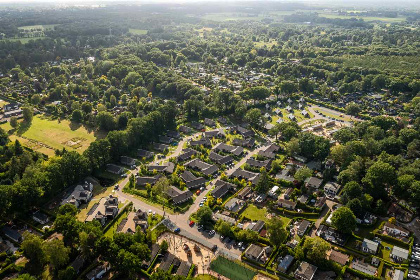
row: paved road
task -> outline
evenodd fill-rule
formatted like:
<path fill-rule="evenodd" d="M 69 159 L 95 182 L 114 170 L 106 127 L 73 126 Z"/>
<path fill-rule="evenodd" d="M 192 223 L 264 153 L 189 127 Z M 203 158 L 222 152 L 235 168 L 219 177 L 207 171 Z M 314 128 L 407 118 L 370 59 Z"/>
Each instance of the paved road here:
<path fill-rule="evenodd" d="M 129 182 L 129 177 L 137 172 L 137 170 L 132 170 L 128 176 L 120 184 L 120 189 L 115 192 L 119 197 L 126 200 L 131 201 L 136 209 L 150 210 L 169 219 L 172 222 L 178 226 L 181 230 L 180 234 L 206 246 L 211 248 L 213 245 L 217 245 L 219 249 L 218 252 L 231 258 L 239 258 L 241 254 L 239 250 L 230 246 L 226 247 L 226 244 L 222 243 L 218 235 L 211 237 L 206 233 L 199 232 L 196 226 L 192 227 L 189 226 L 189 219 L 190 215 L 198 210 L 200 201 L 203 199 L 212 188 L 214 184 L 221 177 L 219 176 L 212 180 L 207 188 L 197 196 L 195 201 L 185 213 L 175 214 L 164 213 L 163 207 L 151 205 L 144 201 L 139 199 L 132 195 L 122 192 L 123 188 L 126 187 Z M 261 150 L 262 150 L 268 146 L 262 146 L 250 152 L 230 169 L 225 172 L 228 175 L 232 174 L 234 170 L 238 168 L 246 162 L 246 160 L 250 158 Z M 176 150 L 161 161 L 168 160 L 170 158 L 178 156 L 181 152 L 185 143 L 191 139 L 200 135 L 202 132 L 186 137 L 178 143 Z"/>

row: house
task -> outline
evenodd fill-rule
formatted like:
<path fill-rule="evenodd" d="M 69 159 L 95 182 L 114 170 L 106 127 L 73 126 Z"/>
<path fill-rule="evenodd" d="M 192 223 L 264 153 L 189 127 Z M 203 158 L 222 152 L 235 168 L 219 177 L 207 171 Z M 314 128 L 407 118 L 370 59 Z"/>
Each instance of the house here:
<path fill-rule="evenodd" d="M 32 216 L 33 220 L 43 225 L 49 222 L 49 219 L 47 215 L 43 213 L 38 210 L 39 211 L 34 212 Z"/>
<path fill-rule="evenodd" d="M 317 267 L 304 261 L 303 261 L 294 273 L 294 277 L 299 280 L 312 280 L 314 277 Z"/>
<path fill-rule="evenodd" d="M 148 184 L 153 185 L 163 176 L 159 174 L 152 177 L 137 177 L 136 180 L 136 186 L 141 186 L 143 187 L 147 185 Z"/>
<path fill-rule="evenodd" d="M 189 148 L 185 148 L 187 149 L 183 149 L 181 154 L 177 157 L 177 161 L 180 162 L 182 162 L 190 159 L 197 154 L 197 151 L 194 150 Z"/>
<path fill-rule="evenodd" d="M 273 197 L 277 197 L 277 191 L 279 190 L 279 186 L 273 186 L 268 193 L 269 196 Z"/>
<path fill-rule="evenodd" d="M 103 264 L 98 266 L 92 270 L 88 273 L 86 274 L 86 278 L 89 280 L 101 279 L 104 274 L 110 269 L 110 266 L 107 262 Z"/>
<path fill-rule="evenodd" d="M 136 167 L 136 160 L 133 158 L 126 156 L 121 156 L 120 159 L 121 164 L 122 164 L 132 167 L 130 168 Z"/>
<path fill-rule="evenodd" d="M 287 200 L 290 200 L 291 196 L 292 192 L 293 194 L 294 189 L 292 188 L 287 188 L 283 195 L 283 198 Z"/>
<path fill-rule="evenodd" d="M 143 260 L 142 265 L 142 267 L 144 267 L 148 268 L 151 264 L 152 262 L 156 257 L 160 251 L 160 245 L 157 243 L 153 243 L 150 249 L 151 251 L 151 255 L 149 260 Z"/>
<path fill-rule="evenodd" d="M 180 177 L 185 183 L 188 189 L 195 189 L 197 188 L 204 187 L 206 182 L 206 179 L 202 177 L 197 177 L 189 171 L 184 171 L 180 176 Z"/>
<path fill-rule="evenodd" d="M 249 129 L 244 128 L 241 126 L 232 126 L 231 128 L 231 132 L 240 134 L 241 135 L 245 138 L 253 137 L 256 134 L 251 130 L 247 130 Z"/>
<path fill-rule="evenodd" d="M 136 232 L 136 228 L 139 227 L 145 232 L 148 227 L 148 214 L 140 209 L 139 209 L 135 212 L 130 212 L 126 218 L 122 220 L 117 229 L 117 232 L 128 233 L 134 234 Z"/>
<path fill-rule="evenodd" d="M 294 259 L 294 257 L 290 255 L 286 255 L 279 263 L 277 269 L 279 271 L 283 273 L 287 273 L 288 268 L 290 267 Z"/>
<path fill-rule="evenodd" d="M 174 139 L 170 137 L 164 135 L 160 135 L 162 136 L 159 136 L 159 142 L 164 144 L 169 145 L 173 143 L 174 141 Z"/>
<path fill-rule="evenodd" d="M 210 139 L 206 138 L 202 138 L 199 140 L 192 140 L 188 143 L 192 146 L 202 146 L 211 148 L 212 146 Z"/>
<path fill-rule="evenodd" d="M 268 132 L 273 128 L 274 128 L 274 125 L 272 123 L 268 122 L 266 124 L 265 122 L 264 129 L 267 133 Z"/>
<path fill-rule="evenodd" d="M 200 131 L 205 129 L 205 126 L 202 124 L 194 121 L 192 122 L 191 123 L 191 127 L 195 129 Z"/>
<path fill-rule="evenodd" d="M 237 168 L 230 176 L 230 177 L 234 177 L 239 179 L 240 180 L 244 179 L 249 182 L 250 182 L 254 185 L 256 185 L 258 183 L 260 176 L 260 174 L 244 170 L 240 168 Z"/>
<path fill-rule="evenodd" d="M 166 136 L 174 139 L 180 139 L 181 137 L 180 133 L 176 131 L 167 131 L 166 134 Z"/>
<path fill-rule="evenodd" d="M 208 131 L 204 132 L 204 137 L 212 139 L 210 138 L 225 138 L 226 136 L 223 130 L 222 129 L 218 130 L 220 129 L 216 130 Z"/>
<path fill-rule="evenodd" d="M 280 150 L 280 147 L 274 144 L 271 144 L 271 145 L 267 147 L 263 150 L 260 150 L 258 154 L 258 155 L 266 158 L 273 159 L 276 157 L 276 153 Z"/>
<path fill-rule="evenodd" d="M 2 231 L 5 236 L 13 241 L 17 243 L 19 243 L 23 241 L 23 237 L 22 236 L 17 230 L 13 229 L 10 227 L 6 225 L 2 227 Z"/>
<path fill-rule="evenodd" d="M 171 266 L 175 268 L 175 267 L 179 267 L 181 263 L 180 262 L 178 258 L 172 254 L 168 252 L 167 251 L 163 258 L 161 263 L 158 268 L 164 271 L 168 271 L 171 267 Z"/>
<path fill-rule="evenodd" d="M 158 172 L 163 172 L 168 174 L 172 174 L 173 173 L 175 168 L 175 164 L 171 162 L 168 162 L 161 165 L 150 165 L 147 167 L 149 171 L 153 171 L 155 170 Z"/>
<path fill-rule="evenodd" d="M 345 254 L 335 250 L 332 249 L 326 253 L 326 259 L 332 261 L 333 261 L 343 266 L 349 261 L 349 256 Z"/>
<path fill-rule="evenodd" d="M 297 228 L 297 232 L 298 236 L 302 237 L 308 229 L 309 228 L 311 224 L 310 222 L 306 220 L 302 220 L 299 224 Z"/>
<path fill-rule="evenodd" d="M 190 132 L 193 130 L 190 130 L 192 129 L 186 126 L 182 125 L 180 126 L 179 126 L 178 130 L 183 133 L 186 134 L 192 133 Z"/>
<path fill-rule="evenodd" d="M 295 210 L 297 203 L 289 200 L 281 199 L 282 198 L 278 199 L 277 203 L 279 207 L 284 208 L 290 210 Z"/>
<path fill-rule="evenodd" d="M 228 120 L 227 119 L 223 117 L 219 117 L 218 120 L 221 124 L 227 124 L 228 122 Z"/>
<path fill-rule="evenodd" d="M 364 238 L 363 242 L 362 243 L 362 250 L 367 253 L 374 254 L 375 256 L 378 250 L 379 244 L 377 242 Z"/>
<path fill-rule="evenodd" d="M 179 275 L 186 278 L 188 275 L 191 268 L 191 264 L 190 262 L 182 261 L 176 272 L 176 275 Z"/>
<path fill-rule="evenodd" d="M 77 185 L 69 196 L 62 201 L 60 205 L 68 204 L 66 203 L 72 204 L 76 206 L 76 208 L 79 208 L 81 204 L 86 203 L 87 203 L 91 200 L 93 193 L 92 195 L 93 189 L 93 185 L 92 183 L 84 182 L 85 183 L 81 185 Z"/>
<path fill-rule="evenodd" d="M 232 225 L 235 225 L 236 223 L 236 219 L 233 218 L 226 215 L 222 214 L 218 212 L 213 215 L 213 219 L 216 221 L 218 220 L 222 220 Z"/>
<path fill-rule="evenodd" d="M 166 192 L 166 195 L 168 195 L 174 205 L 180 204 L 192 199 L 193 194 L 190 190 L 182 191 L 177 188 L 173 186 L 170 186 Z"/>
<path fill-rule="evenodd" d="M 324 193 L 330 197 L 335 197 L 338 193 L 341 186 L 338 184 L 334 182 L 327 182 L 324 187 Z"/>
<path fill-rule="evenodd" d="M 255 139 L 253 138 L 239 139 L 241 138 L 236 138 L 232 140 L 232 145 L 239 146 L 246 148 L 252 148 L 255 144 Z"/>
<path fill-rule="evenodd" d="M 74 270 L 77 273 L 75 274 L 79 274 L 82 270 L 83 267 L 85 263 L 85 259 L 82 255 L 78 255 L 76 258 L 70 265 Z"/>
<path fill-rule="evenodd" d="M 168 150 L 170 146 L 165 144 L 159 143 L 154 143 L 153 146 L 154 149 L 161 152 L 164 152 Z"/>
<path fill-rule="evenodd" d="M 392 280 L 403 280 L 404 278 L 404 271 L 396 269 L 395 268 Z"/>
<path fill-rule="evenodd" d="M 255 244 L 250 244 L 246 250 L 245 249 L 244 255 L 247 259 L 261 263 L 266 263 L 272 251 L 272 248 L 268 246 L 267 247 L 263 247 Z"/>
<path fill-rule="evenodd" d="M 257 168 L 259 169 L 263 167 L 267 170 L 269 170 L 271 167 L 272 160 L 270 159 L 269 159 L 262 161 L 257 160 L 254 158 L 250 158 L 246 161 L 246 165 L 247 164 L 252 167 Z"/>
<path fill-rule="evenodd" d="M 409 253 L 409 251 L 405 249 L 395 246 L 394 246 L 391 252 L 390 256 L 393 260 L 398 262 L 402 262 L 408 259 Z"/>
<path fill-rule="evenodd" d="M 314 205 L 316 208 L 320 208 L 321 209 L 325 206 L 327 198 L 326 196 L 319 196 L 319 198 L 318 196 Z"/>
<path fill-rule="evenodd" d="M 124 173 L 124 169 L 121 167 L 114 164 L 107 164 L 106 167 L 107 172 L 114 173 L 112 174 L 120 175 Z"/>
<path fill-rule="evenodd" d="M 236 185 L 230 183 L 225 181 L 219 180 L 218 179 L 215 183 L 215 187 L 211 192 L 212 195 L 215 199 L 222 198 L 229 192 L 235 190 L 236 190 Z"/>
<path fill-rule="evenodd" d="M 233 212 L 237 212 L 245 206 L 245 201 L 239 199 L 234 197 L 235 198 L 232 198 L 228 201 L 225 204 L 225 208 L 230 211 Z"/>
<path fill-rule="evenodd" d="M 211 151 L 211 152 L 209 155 L 209 159 L 214 162 L 221 165 L 227 165 L 231 164 L 234 160 L 231 156 L 227 155 L 228 156 L 223 156 L 219 154 L 214 152 L 215 151 Z"/>
<path fill-rule="evenodd" d="M 387 222 L 384 225 L 383 230 L 387 232 L 389 235 L 393 236 L 397 236 L 408 237 L 410 234 L 411 233 L 407 230 L 401 227 L 391 223 Z"/>
<path fill-rule="evenodd" d="M 204 162 L 197 158 L 196 158 L 184 164 L 185 167 L 188 167 L 194 170 L 196 170 L 208 176 L 212 175 L 218 172 L 219 168 L 215 165 L 207 164 L 209 163 Z"/>
<path fill-rule="evenodd" d="M 261 220 L 256 221 L 258 222 L 252 222 L 248 225 L 246 229 L 249 230 L 254 231 L 258 233 L 260 233 L 263 228 L 264 228 L 265 222 Z"/>
<path fill-rule="evenodd" d="M 298 199 L 298 201 L 302 204 L 306 204 L 309 198 L 308 195 L 304 194 L 302 194 Z"/>
<path fill-rule="evenodd" d="M 214 120 L 207 118 L 204 119 L 204 124 L 207 126 L 215 128 L 216 126 L 216 122 Z"/>
<path fill-rule="evenodd" d="M 337 244 L 341 246 L 343 246 L 347 240 L 348 236 L 342 233 L 337 231 L 335 228 L 331 227 L 321 224 L 318 228 L 316 232 L 316 235 L 331 243 Z"/>
<path fill-rule="evenodd" d="M 85 222 L 89 222 L 94 220 L 98 220 L 101 224 L 102 226 L 105 225 L 106 221 L 115 218 L 119 211 L 118 202 L 118 198 L 111 195 L 109 197 L 105 197 L 101 198 L 99 202 L 92 207 L 90 211 L 89 211 L 85 220 Z"/>
<path fill-rule="evenodd" d="M 249 187 L 244 187 L 244 188 L 240 190 L 236 196 L 238 198 L 243 200 L 248 199 L 248 198 L 252 193 L 252 189 Z"/>
<path fill-rule="evenodd" d="M 236 156 L 240 156 L 244 151 L 243 147 L 238 146 L 234 146 L 228 145 L 224 143 L 219 143 L 213 147 L 213 150 L 219 152 L 219 151 L 232 154 Z"/>
<path fill-rule="evenodd" d="M 351 267 L 353 269 L 367 274 L 373 276 L 376 274 L 377 269 L 374 267 L 360 260 L 356 260 L 352 262 Z"/>
<path fill-rule="evenodd" d="M 314 189 L 318 189 L 321 185 L 322 184 L 322 180 L 318 178 L 314 177 L 309 177 L 303 182 L 305 182 L 305 186 L 308 188 Z"/>
<path fill-rule="evenodd" d="M 4 113 L 3 118 L 7 118 L 14 117 L 14 116 L 19 118 L 20 117 L 23 115 L 23 110 L 20 108 L 18 108 L 18 109 L 5 112 Z"/>
<path fill-rule="evenodd" d="M 146 150 L 140 149 L 138 149 L 137 152 L 137 154 L 139 157 L 149 159 L 154 157 L 154 153 Z"/>

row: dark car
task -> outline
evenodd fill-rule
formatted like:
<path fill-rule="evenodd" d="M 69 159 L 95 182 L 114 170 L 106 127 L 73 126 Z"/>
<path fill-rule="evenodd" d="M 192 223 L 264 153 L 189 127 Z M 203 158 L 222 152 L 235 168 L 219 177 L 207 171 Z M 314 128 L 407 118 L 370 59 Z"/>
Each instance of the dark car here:
<path fill-rule="evenodd" d="M 216 252 L 218 247 L 216 246 L 218 245 L 215 245 L 210 249 L 214 252 Z"/>
<path fill-rule="evenodd" d="M 174 231 L 174 233 L 179 233 L 181 231 L 180 228 L 176 228 Z"/>

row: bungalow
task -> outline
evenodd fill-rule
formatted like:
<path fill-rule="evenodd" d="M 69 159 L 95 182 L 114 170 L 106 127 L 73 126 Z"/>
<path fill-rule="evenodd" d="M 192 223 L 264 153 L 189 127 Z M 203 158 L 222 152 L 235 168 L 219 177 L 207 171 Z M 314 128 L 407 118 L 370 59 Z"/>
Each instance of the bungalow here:
<path fill-rule="evenodd" d="M 38 210 L 39 211 L 34 212 L 32 216 L 33 220 L 43 225 L 49 222 L 49 219 L 47 215 L 43 213 Z"/>
<path fill-rule="evenodd" d="M 289 200 L 282 199 L 278 199 L 277 203 L 279 207 L 284 208 L 290 210 L 295 210 L 297 203 Z"/>
<path fill-rule="evenodd" d="M 206 138 L 202 138 L 199 140 L 192 140 L 188 143 L 192 146 L 203 146 L 211 148 L 212 146 L 210 139 Z"/>
<path fill-rule="evenodd" d="M 86 203 L 90 201 L 92 197 L 93 185 L 94 184 L 86 182 L 82 185 L 77 185 L 69 196 L 61 202 L 61 205 L 68 204 L 66 203 L 72 204 L 76 206 L 76 208 L 79 208 L 81 204 Z"/>
<path fill-rule="evenodd" d="M 236 190 L 236 185 L 230 183 L 225 181 L 219 180 L 218 179 L 215 183 L 215 187 L 211 192 L 212 195 L 215 199 L 222 198 L 229 192 L 233 190 Z"/>
<path fill-rule="evenodd" d="M 277 197 L 277 193 L 279 189 L 279 186 L 273 186 L 268 193 L 268 195 L 274 198 Z"/>
<path fill-rule="evenodd" d="M 294 273 L 295 278 L 299 280 L 312 280 L 314 277 L 317 267 L 304 261 L 303 261 Z"/>
<path fill-rule="evenodd" d="M 272 248 L 268 246 L 267 247 L 263 247 L 255 244 L 251 244 L 246 250 L 243 255 L 248 259 L 261 263 L 266 263 L 269 258 L 272 251 Z"/>
<path fill-rule="evenodd" d="M 258 183 L 260 176 L 260 174 L 244 170 L 240 168 L 238 168 L 229 176 L 232 178 L 237 178 L 240 180 L 244 179 L 249 182 L 250 182 L 254 185 L 256 185 Z"/>
<path fill-rule="evenodd" d="M 135 212 L 130 212 L 126 218 L 122 220 L 117 229 L 117 232 L 128 233 L 134 234 L 136 232 L 136 228 L 139 227 L 145 232 L 148 227 L 148 214 L 140 209 L 139 209 Z"/>
<path fill-rule="evenodd" d="M 213 147 L 213 150 L 217 151 L 221 151 L 226 153 L 230 153 L 236 156 L 240 156 L 243 152 L 244 151 L 243 147 L 234 146 L 228 145 L 224 143 L 219 143 Z"/>
<path fill-rule="evenodd" d="M 278 108 L 277 107 L 274 111 L 275 114 L 280 115 L 282 114 L 281 110 Z"/>
<path fill-rule="evenodd" d="M 330 127 L 335 125 L 335 121 L 334 120 L 330 120 L 332 121 L 329 121 L 325 123 L 324 124 L 325 127 Z"/>
<path fill-rule="evenodd" d="M 164 271 L 168 271 L 171 267 L 176 267 L 175 264 L 180 261 L 179 260 L 176 256 L 168 252 L 166 252 L 166 253 L 163 257 L 161 264 L 159 265 L 159 269 Z M 179 264 L 180 266 L 180 263 Z"/>
<path fill-rule="evenodd" d="M 293 108 L 291 106 L 287 106 L 286 109 L 288 112 L 292 112 L 293 110 Z"/>
<path fill-rule="evenodd" d="M 102 226 L 105 225 L 105 224 L 108 219 L 112 219 L 117 215 L 119 211 L 118 202 L 118 198 L 111 195 L 108 197 L 104 197 L 96 204 L 95 204 L 89 212 L 85 220 L 85 222 L 89 222 L 94 220 L 98 220 L 101 224 Z"/>
<path fill-rule="evenodd" d="M 213 218 L 215 221 L 222 220 L 232 225 L 235 225 L 236 223 L 236 219 L 233 218 L 226 215 L 222 214 L 218 212 L 213 215 Z"/>
<path fill-rule="evenodd" d="M 209 155 L 209 159 L 214 162 L 221 165 L 226 165 L 230 164 L 235 160 L 230 156 L 223 156 L 219 154 L 214 152 L 215 151 L 211 151 L 211 153 Z"/>
<path fill-rule="evenodd" d="M 183 203 L 191 199 L 192 199 L 193 194 L 190 190 L 182 191 L 177 188 L 173 186 L 170 186 L 168 190 L 166 191 L 166 195 L 171 199 L 173 204 L 176 205 L 182 203 Z"/>
<path fill-rule="evenodd" d="M 74 270 L 77 273 L 75 274 L 79 274 L 85 263 L 85 259 L 82 255 L 78 255 L 76 258 L 70 265 Z"/>
<path fill-rule="evenodd" d="M 207 126 L 215 128 L 216 126 L 216 122 L 214 120 L 207 118 L 204 119 L 204 124 Z"/>
<path fill-rule="evenodd" d="M 195 129 L 200 131 L 205 129 L 205 126 L 202 124 L 194 121 L 192 122 L 191 123 L 191 127 Z"/>
<path fill-rule="evenodd" d="M 225 204 L 225 208 L 230 211 L 233 212 L 237 212 L 242 209 L 245 205 L 245 201 L 239 199 L 234 197 L 235 198 L 232 198 L 228 201 Z"/>
<path fill-rule="evenodd" d="M 241 135 L 245 138 L 253 137 L 256 134 L 251 130 L 249 130 L 240 126 L 232 126 L 231 128 L 231 132 L 233 132 L 237 133 Z"/>
<path fill-rule="evenodd" d="M 301 113 L 304 117 L 309 117 L 309 113 L 305 110 L 302 110 Z"/>
<path fill-rule="evenodd" d="M 347 239 L 347 235 L 344 234 L 339 232 L 334 228 L 324 225 L 321 224 L 318 229 L 316 233 L 317 236 L 319 236 L 329 242 L 343 246 L 345 243 Z"/>
<path fill-rule="evenodd" d="M 160 136 L 159 137 L 159 142 L 164 144 L 169 145 L 173 143 L 174 141 L 174 139 L 170 137 L 164 136 L 166 135 L 162 135 Z"/>
<path fill-rule="evenodd" d="M 267 133 L 268 132 L 273 128 L 274 128 L 274 125 L 269 122 L 268 122 L 264 124 L 264 129 Z"/>
<path fill-rule="evenodd" d="M 182 276 L 182 277 L 186 278 L 188 275 L 192 265 L 190 262 L 185 261 L 181 261 L 181 263 L 176 272 L 176 275 Z"/>
<path fill-rule="evenodd" d="M 205 178 L 201 177 L 197 177 L 189 171 L 184 171 L 180 176 L 180 177 L 185 183 L 188 189 L 198 189 L 196 188 L 204 187 L 206 182 Z"/>
<path fill-rule="evenodd" d="M 175 168 L 175 164 L 171 162 L 168 162 L 161 165 L 150 165 L 146 168 L 148 168 L 148 171 L 152 171 L 156 170 L 158 172 L 163 172 L 168 174 L 172 174 L 173 173 Z"/>
<path fill-rule="evenodd" d="M 399 236 L 408 237 L 410 234 L 411 233 L 407 230 L 401 227 L 391 223 L 387 222 L 384 225 L 383 230 L 387 232 L 389 235 L 394 236 Z"/>
<path fill-rule="evenodd" d="M 327 182 L 324 187 L 324 193 L 330 197 L 335 197 L 338 193 L 341 186 L 338 184 L 334 182 Z"/>
<path fill-rule="evenodd" d="M 257 160 L 253 158 L 249 158 L 245 163 L 252 167 L 257 168 L 259 169 L 263 167 L 267 170 L 269 170 L 271 167 L 272 160 L 270 159 L 269 159 L 262 161 Z"/>
<path fill-rule="evenodd" d="M 271 120 L 271 115 L 269 113 L 265 113 L 264 116 L 265 119 L 270 120 Z"/>
<path fill-rule="evenodd" d="M 154 149 L 161 152 L 164 152 L 168 150 L 170 146 L 165 144 L 159 143 L 154 143 L 153 146 Z"/>
<path fill-rule="evenodd" d="M 227 119 L 223 117 L 219 117 L 218 120 L 221 124 L 227 124 L 228 123 Z"/>
<path fill-rule="evenodd" d="M 208 131 L 204 132 L 204 137 L 212 139 L 210 138 L 225 138 L 226 136 L 223 130 L 211 130 L 213 131 Z"/>
<path fill-rule="evenodd" d="M 21 117 L 23 114 L 23 110 L 20 108 L 18 108 L 18 109 L 10 111 L 4 112 L 3 118 L 9 118 L 14 116 L 17 117 Z"/>
<path fill-rule="evenodd" d="M 290 255 L 286 255 L 279 263 L 277 269 L 279 271 L 283 273 L 287 273 L 287 271 L 291 265 L 294 259 L 294 257 Z"/>
<path fill-rule="evenodd" d="M 17 243 L 19 243 L 23 241 L 23 237 L 22 236 L 17 230 L 13 229 L 10 227 L 5 225 L 5 226 L 2 227 L 2 231 L 5 236 L 13 241 Z"/>
<path fill-rule="evenodd" d="M 305 182 L 305 186 L 308 188 L 314 189 L 318 189 L 321 185 L 322 184 L 322 180 L 318 178 L 314 177 L 309 177 L 303 182 Z"/>
<path fill-rule="evenodd" d="M 391 252 L 390 256 L 394 261 L 401 262 L 407 260 L 409 255 L 409 251 L 405 249 L 395 246 L 394 246 Z"/>
<path fill-rule="evenodd" d="M 236 146 L 239 146 L 247 148 L 252 148 L 255 144 L 255 139 L 253 138 L 249 138 L 245 139 L 235 138 L 234 140 L 233 138 L 232 144 Z"/>
<path fill-rule="evenodd" d="M 90 272 L 86 274 L 86 276 L 88 280 L 92 280 L 101 279 L 106 272 L 109 271 L 110 267 L 111 266 L 107 263 L 105 263 L 103 264 L 98 266 L 92 270 Z"/>
<path fill-rule="evenodd" d="M 197 151 L 194 150 L 190 148 L 185 148 L 187 149 L 182 150 L 182 154 L 181 154 L 177 157 L 177 161 L 180 162 L 190 159 L 197 154 Z"/>
<path fill-rule="evenodd" d="M 136 160 L 133 158 L 126 156 L 121 156 L 120 159 L 121 164 L 123 164 L 129 166 L 133 168 L 134 167 L 135 169 L 136 165 Z"/>
<path fill-rule="evenodd" d="M 308 195 L 304 194 L 302 194 L 298 199 L 299 202 L 303 204 L 306 204 L 309 198 Z"/>
<path fill-rule="evenodd" d="M 276 179 L 280 180 L 284 180 L 290 182 L 294 182 L 295 180 L 293 176 L 291 176 L 291 171 L 293 168 L 293 166 L 291 165 L 286 165 L 286 166 L 280 173 L 276 174 Z"/>
<path fill-rule="evenodd" d="M 252 189 L 249 187 L 245 187 L 241 190 L 240 190 L 236 196 L 238 198 L 244 200 L 248 198 L 252 193 Z"/>
<path fill-rule="evenodd" d="M 254 222 L 250 223 L 247 227 L 247 230 L 256 231 L 254 232 L 260 233 L 263 228 L 265 224 L 265 222 L 261 220 L 256 221 L 258 222 Z"/>
<path fill-rule="evenodd" d="M 152 158 L 154 157 L 154 153 L 146 150 L 140 149 L 137 150 L 137 155 L 142 158 L 146 158 L 147 159 Z"/>
<path fill-rule="evenodd" d="M 137 177 L 136 180 L 136 186 L 141 186 L 143 187 L 147 185 L 148 184 L 153 185 L 163 176 L 159 174 L 152 177 Z"/>
<path fill-rule="evenodd" d="M 362 243 L 362 250 L 367 253 L 374 254 L 375 256 L 378 250 L 379 244 L 377 242 L 364 238 L 363 242 Z"/>
<path fill-rule="evenodd" d="M 332 249 L 326 253 L 326 259 L 332 261 L 333 261 L 343 266 L 349 261 L 349 256 L 345 254 L 335 250 Z"/>
<path fill-rule="evenodd" d="M 123 168 L 114 164 L 107 164 L 106 166 L 106 170 L 111 173 L 118 175 L 119 175 L 123 174 L 124 170 Z"/>
<path fill-rule="evenodd" d="M 192 132 L 191 128 L 190 128 L 186 126 L 183 125 L 179 126 L 178 130 L 183 133 L 186 134 L 188 134 Z"/>
<path fill-rule="evenodd" d="M 302 237 L 308 229 L 311 223 L 310 222 L 306 220 L 302 220 L 299 224 L 297 228 L 297 232 L 298 236 Z"/>
<path fill-rule="evenodd" d="M 377 269 L 374 267 L 366 263 L 361 260 L 356 260 L 352 262 L 351 267 L 353 269 L 367 274 L 373 276 L 376 274 Z"/>
<path fill-rule="evenodd" d="M 404 271 L 396 269 L 395 268 L 392 280 L 403 280 L 404 278 Z"/>
<path fill-rule="evenodd" d="M 176 131 L 167 131 L 166 136 L 174 139 L 180 139 L 181 137 L 180 133 Z"/>
<path fill-rule="evenodd" d="M 207 164 L 209 163 L 204 162 L 197 158 L 194 159 L 184 164 L 185 167 L 188 167 L 194 170 L 200 171 L 202 173 L 208 176 L 212 175 L 218 172 L 219 168 L 215 165 Z"/>
<path fill-rule="evenodd" d="M 271 145 L 267 147 L 263 150 L 260 150 L 258 154 L 258 155 L 266 158 L 273 159 L 276 157 L 276 153 L 280 150 L 280 147 L 274 144 L 271 144 Z"/>
<path fill-rule="evenodd" d="M 292 192 L 293 194 L 294 189 L 290 187 L 291 188 L 287 188 L 284 193 L 283 196 L 284 199 L 289 200 L 290 200 L 291 196 Z"/>
<path fill-rule="evenodd" d="M 321 209 L 325 206 L 327 198 L 326 196 L 320 196 L 319 198 L 318 196 L 314 205 L 316 208 L 320 208 Z"/>

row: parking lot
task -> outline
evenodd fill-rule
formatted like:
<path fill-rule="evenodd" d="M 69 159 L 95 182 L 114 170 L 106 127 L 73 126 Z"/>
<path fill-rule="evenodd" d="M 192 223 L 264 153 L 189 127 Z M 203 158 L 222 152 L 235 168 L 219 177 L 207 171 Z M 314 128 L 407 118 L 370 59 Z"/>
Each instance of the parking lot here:
<path fill-rule="evenodd" d="M 181 260 L 187 261 L 191 263 L 196 265 L 198 274 L 208 273 L 208 268 L 215 255 L 210 249 L 198 243 L 192 241 L 182 236 L 177 235 L 170 233 L 165 233 L 159 237 L 158 242 L 159 244 L 164 240 L 166 240 L 169 246 L 168 251 L 173 254 Z"/>

